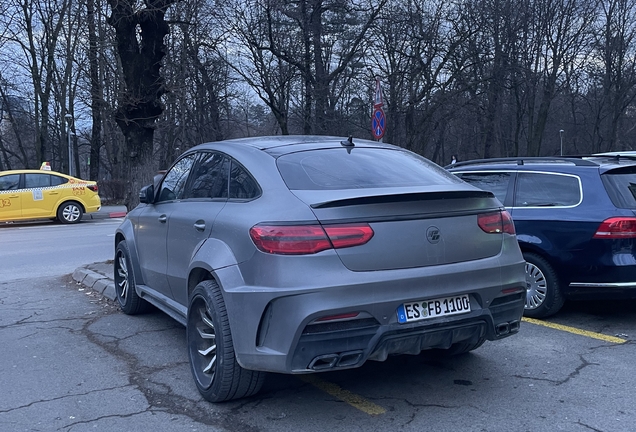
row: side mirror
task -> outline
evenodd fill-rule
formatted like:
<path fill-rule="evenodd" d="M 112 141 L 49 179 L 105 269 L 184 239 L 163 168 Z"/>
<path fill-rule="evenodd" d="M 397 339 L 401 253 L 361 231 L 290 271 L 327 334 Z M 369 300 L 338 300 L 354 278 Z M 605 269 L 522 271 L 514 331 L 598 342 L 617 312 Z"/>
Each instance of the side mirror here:
<path fill-rule="evenodd" d="M 140 203 L 148 204 L 152 204 L 154 201 L 154 186 L 152 185 L 148 185 L 143 187 L 140 191 L 139 196 Z"/>

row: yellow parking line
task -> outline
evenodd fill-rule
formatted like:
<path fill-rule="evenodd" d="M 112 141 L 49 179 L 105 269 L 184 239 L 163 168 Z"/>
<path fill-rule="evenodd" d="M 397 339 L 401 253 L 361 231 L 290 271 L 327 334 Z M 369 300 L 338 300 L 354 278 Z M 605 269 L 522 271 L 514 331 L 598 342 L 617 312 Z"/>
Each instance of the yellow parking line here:
<path fill-rule="evenodd" d="M 304 375 L 300 377 L 304 381 L 314 386 L 336 398 L 341 400 L 358 409 L 370 415 L 380 415 L 386 413 L 385 409 L 367 400 L 362 397 L 342 388 L 336 384 L 325 381 L 313 375 Z"/>
<path fill-rule="evenodd" d="M 523 317 L 522 321 L 526 322 L 571 333 L 604 341 L 614 343 L 621 344 L 627 342 L 627 340 L 620 338 L 599 333 L 584 330 L 572 327 L 554 323 L 550 322 L 543 321 L 531 318 Z"/>

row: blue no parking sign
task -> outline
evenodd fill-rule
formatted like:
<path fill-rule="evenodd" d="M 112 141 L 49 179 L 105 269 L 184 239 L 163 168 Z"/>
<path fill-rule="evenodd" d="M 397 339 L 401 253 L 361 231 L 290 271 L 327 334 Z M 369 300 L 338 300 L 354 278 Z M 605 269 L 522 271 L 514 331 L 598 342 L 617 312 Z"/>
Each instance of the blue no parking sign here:
<path fill-rule="evenodd" d="M 386 123 L 386 119 L 384 111 L 381 107 L 375 107 L 373 112 L 372 119 L 372 130 L 374 137 L 378 140 L 382 138 L 385 132 Z"/>

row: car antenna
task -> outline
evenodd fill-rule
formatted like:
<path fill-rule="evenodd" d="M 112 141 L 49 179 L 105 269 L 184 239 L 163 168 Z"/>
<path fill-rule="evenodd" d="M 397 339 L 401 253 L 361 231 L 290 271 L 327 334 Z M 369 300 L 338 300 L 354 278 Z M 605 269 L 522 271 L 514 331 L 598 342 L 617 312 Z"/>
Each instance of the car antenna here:
<path fill-rule="evenodd" d="M 353 137 L 351 136 L 349 136 L 347 140 L 348 141 L 341 141 L 340 144 L 345 147 L 354 147 L 355 145 L 353 142 Z"/>
<path fill-rule="evenodd" d="M 353 142 L 353 137 L 350 135 L 347 140 L 348 141 L 341 141 L 340 144 L 344 147 L 346 148 L 348 154 L 351 154 L 351 150 L 353 149 L 355 145 Z"/>

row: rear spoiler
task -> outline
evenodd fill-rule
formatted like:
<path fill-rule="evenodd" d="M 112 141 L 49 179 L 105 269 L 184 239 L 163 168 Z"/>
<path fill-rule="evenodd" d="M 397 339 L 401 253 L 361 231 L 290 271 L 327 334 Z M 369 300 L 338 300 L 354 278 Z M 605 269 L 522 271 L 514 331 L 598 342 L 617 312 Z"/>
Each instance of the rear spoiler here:
<path fill-rule="evenodd" d="M 309 204 L 311 208 L 318 209 L 331 208 L 345 206 L 410 202 L 417 201 L 427 201 L 451 199 L 491 198 L 495 198 L 491 192 L 478 190 L 462 190 L 460 191 L 448 191 L 390 194 L 373 195 L 351 198 L 332 199 L 332 200 L 317 202 Z"/>

